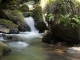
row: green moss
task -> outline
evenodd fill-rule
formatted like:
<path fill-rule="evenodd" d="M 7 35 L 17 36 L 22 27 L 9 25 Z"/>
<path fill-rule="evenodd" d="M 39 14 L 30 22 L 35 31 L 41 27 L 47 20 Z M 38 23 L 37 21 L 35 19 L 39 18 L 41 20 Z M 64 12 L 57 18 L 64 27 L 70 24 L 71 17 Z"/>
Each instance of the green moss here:
<path fill-rule="evenodd" d="M 42 13 L 41 6 L 36 6 L 36 7 L 33 11 L 33 16 L 35 20 L 43 20 Z"/>
<path fill-rule="evenodd" d="M 23 21 L 24 17 L 22 12 L 18 10 L 3 10 L 5 16 L 9 19 L 13 21 Z"/>
<path fill-rule="evenodd" d="M 0 24 L 4 25 L 8 27 L 10 26 L 15 27 L 17 28 L 18 26 L 11 21 L 9 20 L 4 19 L 0 19 Z"/>
<path fill-rule="evenodd" d="M 20 9 L 22 12 L 26 12 L 29 11 L 29 7 L 28 6 L 24 4 L 24 5 L 21 6 Z"/>

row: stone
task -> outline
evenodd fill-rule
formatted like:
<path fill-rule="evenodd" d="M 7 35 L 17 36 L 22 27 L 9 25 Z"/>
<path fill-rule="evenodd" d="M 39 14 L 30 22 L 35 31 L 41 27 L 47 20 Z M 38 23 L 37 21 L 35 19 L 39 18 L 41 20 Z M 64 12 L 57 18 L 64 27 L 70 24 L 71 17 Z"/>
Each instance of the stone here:
<path fill-rule="evenodd" d="M 0 58 L 4 55 L 5 55 L 11 52 L 11 50 L 7 45 L 0 41 Z"/>

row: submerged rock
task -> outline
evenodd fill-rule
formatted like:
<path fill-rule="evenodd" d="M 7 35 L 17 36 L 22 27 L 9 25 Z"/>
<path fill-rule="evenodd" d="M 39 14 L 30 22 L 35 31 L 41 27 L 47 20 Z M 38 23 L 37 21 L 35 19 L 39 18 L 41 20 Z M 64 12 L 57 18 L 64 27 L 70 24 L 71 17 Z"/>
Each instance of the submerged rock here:
<path fill-rule="evenodd" d="M 3 33 L 2 35 L 4 40 L 11 41 L 9 42 L 16 41 L 23 41 L 20 37 L 16 36 L 10 36 L 6 35 Z"/>

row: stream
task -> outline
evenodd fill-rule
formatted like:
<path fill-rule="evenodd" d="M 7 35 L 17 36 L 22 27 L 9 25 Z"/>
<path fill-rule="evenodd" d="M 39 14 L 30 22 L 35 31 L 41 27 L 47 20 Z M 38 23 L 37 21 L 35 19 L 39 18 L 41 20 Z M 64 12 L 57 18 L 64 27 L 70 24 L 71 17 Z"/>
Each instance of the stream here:
<path fill-rule="evenodd" d="M 14 36 L 14 35 L 19 37 L 24 41 L 10 42 L 3 40 L 11 49 L 11 53 L 9 55 L 5 56 L 3 56 L 2 60 L 80 60 L 80 58 L 79 54 L 71 54 L 66 52 L 66 51 L 69 47 L 62 46 L 61 48 L 61 46 L 46 44 L 41 42 L 41 38 L 38 37 L 40 37 L 44 34 L 42 33 L 38 33 L 38 29 L 37 31 L 36 28 L 34 26 L 33 18 L 31 17 L 27 17 L 29 18 L 25 18 L 24 21 L 29 24 L 30 27 L 31 25 L 30 29 L 31 27 L 31 32 L 20 32 L 20 34 L 5 34 L 7 35 Z M 3 39 L 2 37 L 1 39 Z M 29 21 L 26 21 L 27 20 Z"/>

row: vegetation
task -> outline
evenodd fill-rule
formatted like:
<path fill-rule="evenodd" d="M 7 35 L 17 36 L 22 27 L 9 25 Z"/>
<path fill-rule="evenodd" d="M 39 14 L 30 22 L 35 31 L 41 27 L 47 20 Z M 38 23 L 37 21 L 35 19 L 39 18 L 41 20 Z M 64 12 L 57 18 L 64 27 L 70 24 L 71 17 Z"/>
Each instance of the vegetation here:
<path fill-rule="evenodd" d="M 42 7 L 42 9 L 45 3 L 46 5 L 45 4 L 45 9 L 43 9 L 43 11 L 44 15 L 46 12 L 47 14 L 46 18 L 47 16 L 46 20 L 51 21 L 52 21 L 57 24 L 63 23 L 64 26 L 66 26 L 70 24 L 71 24 L 73 28 L 78 26 L 80 23 L 80 16 L 79 18 L 80 14 L 79 15 L 80 11 L 80 1 L 78 0 L 47 0 L 44 4 L 43 2 L 45 1 L 41 0 Z"/>

